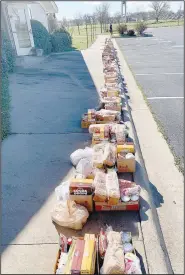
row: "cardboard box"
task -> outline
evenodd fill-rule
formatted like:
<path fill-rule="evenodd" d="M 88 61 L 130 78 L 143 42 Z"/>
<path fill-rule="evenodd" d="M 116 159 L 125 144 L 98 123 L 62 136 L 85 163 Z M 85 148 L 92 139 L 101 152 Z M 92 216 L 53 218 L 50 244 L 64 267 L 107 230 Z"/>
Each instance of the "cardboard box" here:
<path fill-rule="evenodd" d="M 83 256 L 81 268 L 81 274 L 93 274 L 95 273 L 95 269 L 96 253 L 96 241 L 91 239 L 85 241 L 84 253 Z"/>
<path fill-rule="evenodd" d="M 95 242 L 96 239 L 95 234 L 88 234 L 86 233 L 84 237 L 84 240 L 94 240 Z"/>
<path fill-rule="evenodd" d="M 84 251 L 85 241 L 80 239 L 77 239 L 76 244 L 75 250 L 72 261 L 71 270 L 71 274 L 78 274 L 80 275 L 80 273 L 82 261 Z"/>
<path fill-rule="evenodd" d="M 110 140 L 107 138 L 103 139 L 102 137 L 101 139 L 99 134 L 93 134 L 92 139 L 92 145 L 98 144 L 102 142 Z"/>
<path fill-rule="evenodd" d="M 93 204 L 93 196 L 91 195 L 70 195 L 70 200 L 72 200 L 76 202 L 77 204 L 82 205 L 87 208 L 87 209 L 89 212 L 93 212 L 94 207 Z"/>
<path fill-rule="evenodd" d="M 117 166 L 118 172 L 135 172 L 136 168 L 136 163 L 135 159 L 124 159 L 120 158 L 122 159 L 117 158 Z"/>
<path fill-rule="evenodd" d="M 96 242 L 96 249 L 95 247 L 96 251 L 95 258 L 96 263 L 95 270 L 94 274 L 95 274 L 99 275 L 100 273 L 100 266 L 98 254 L 98 242 Z M 58 262 L 60 258 L 61 252 L 60 248 L 57 253 L 56 261 L 54 267 L 54 273 L 55 275 L 58 267 Z M 84 240 L 84 238 L 82 237 L 80 237 L 76 239 Z"/>
<path fill-rule="evenodd" d="M 73 178 L 75 179 L 71 179 L 69 189 L 71 195 L 90 195 L 92 194 L 94 189 L 93 186 L 93 180 L 91 179 L 79 179 Z"/>
<path fill-rule="evenodd" d="M 87 129 L 87 127 L 88 129 L 91 124 L 96 124 L 96 121 L 95 120 L 93 121 L 81 120 L 81 128 Z"/>
<path fill-rule="evenodd" d="M 133 143 L 131 144 L 126 143 L 122 145 L 117 145 L 117 153 L 123 152 L 123 151 L 131 153 L 133 153 L 134 155 L 135 151 L 135 147 Z"/>
<path fill-rule="evenodd" d="M 70 274 L 71 272 L 71 268 L 73 256 L 75 251 L 76 241 L 77 240 L 73 240 L 68 253 L 68 259 L 66 265 L 64 269 L 64 274 Z"/>
<path fill-rule="evenodd" d="M 111 90 L 111 89 L 107 91 L 107 96 L 110 97 L 118 97 L 119 95 L 119 91 L 113 90 Z"/>
<path fill-rule="evenodd" d="M 139 201 L 134 202 L 130 201 L 126 203 L 121 201 L 116 205 L 110 205 L 106 202 L 95 202 L 95 211 L 138 211 L 139 209 Z"/>

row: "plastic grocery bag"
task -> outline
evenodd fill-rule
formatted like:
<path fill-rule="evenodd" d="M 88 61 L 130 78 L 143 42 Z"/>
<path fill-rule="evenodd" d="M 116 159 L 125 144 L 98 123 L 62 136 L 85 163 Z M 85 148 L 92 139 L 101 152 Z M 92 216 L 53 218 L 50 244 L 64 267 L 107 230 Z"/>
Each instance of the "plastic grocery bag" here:
<path fill-rule="evenodd" d="M 116 127 L 115 131 L 116 130 L 115 134 L 116 136 L 117 144 L 124 144 L 125 142 L 127 132 L 126 127 L 125 125 L 121 124 L 117 124 Z"/>
<path fill-rule="evenodd" d="M 74 166 L 76 166 L 78 163 L 82 158 L 86 158 L 91 159 L 92 157 L 92 152 L 93 152 L 92 148 L 88 147 L 84 148 L 86 149 L 79 149 L 73 152 L 70 156 L 71 161 Z"/>
<path fill-rule="evenodd" d="M 106 175 L 106 186 L 108 197 L 108 203 L 111 205 L 115 205 L 119 202 L 120 196 L 120 191 L 118 177 L 116 171 L 112 169 L 113 170 L 108 170 L 108 173 Z"/>
<path fill-rule="evenodd" d="M 73 201 L 69 200 L 65 201 L 62 201 L 60 202 L 56 205 L 51 213 L 51 216 L 52 220 L 60 226 L 67 227 L 65 228 L 70 228 L 76 230 L 81 230 L 83 226 L 86 222 L 89 216 L 88 210 L 83 206 L 77 204 Z"/>
<path fill-rule="evenodd" d="M 103 163 L 106 165 L 110 166 L 114 166 L 116 161 L 116 148 L 114 144 L 108 143 L 106 144 L 105 145 L 103 159 Z"/>
<path fill-rule="evenodd" d="M 106 173 L 105 175 L 104 171 L 100 170 L 98 172 L 97 170 L 95 176 L 94 180 L 93 185 L 95 188 L 94 196 L 93 200 L 99 202 L 105 202 L 107 199 L 106 181 Z"/>
<path fill-rule="evenodd" d="M 125 272 L 125 266 L 123 246 L 119 244 L 113 244 L 115 243 L 109 245 L 108 243 L 108 247 L 105 254 L 103 265 L 100 271 L 101 274 L 124 274 Z"/>
<path fill-rule="evenodd" d="M 55 189 L 55 193 L 58 201 L 64 201 L 69 199 L 69 187 L 70 183 L 71 182 L 67 181 L 62 183 L 57 187 Z"/>
<path fill-rule="evenodd" d="M 76 166 L 80 160 L 81 158 L 82 160 L 84 151 L 83 149 L 79 149 L 75 151 L 70 155 L 70 159 L 73 165 Z"/>
<path fill-rule="evenodd" d="M 93 174 L 93 170 L 92 163 L 88 158 L 85 158 L 81 159 L 78 163 L 76 167 L 76 172 L 79 174 L 81 174 L 85 176 L 85 178 L 90 175 Z"/>
<path fill-rule="evenodd" d="M 93 149 L 93 153 L 92 160 L 93 167 L 100 168 L 104 167 L 103 166 L 103 157 L 104 153 L 105 143 L 102 143 L 94 145 Z"/>
<path fill-rule="evenodd" d="M 135 254 L 131 253 L 126 253 L 125 256 L 125 273 L 128 274 L 142 274 L 140 263 L 140 260 L 139 259 Z"/>

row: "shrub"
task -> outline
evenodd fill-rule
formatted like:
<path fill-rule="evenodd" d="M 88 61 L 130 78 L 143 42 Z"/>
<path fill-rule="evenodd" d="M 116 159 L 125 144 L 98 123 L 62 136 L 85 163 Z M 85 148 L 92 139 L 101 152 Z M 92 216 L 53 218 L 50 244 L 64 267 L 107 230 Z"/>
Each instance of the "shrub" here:
<path fill-rule="evenodd" d="M 117 30 L 120 35 L 124 35 L 124 34 L 127 30 L 127 25 L 125 24 L 120 24 L 119 26 L 118 24 Z"/>
<path fill-rule="evenodd" d="M 49 32 L 47 30 L 39 21 L 35 20 L 31 20 L 31 24 L 33 35 L 34 42 L 35 46 L 35 48 L 39 49 L 43 49 L 43 53 L 46 54 L 50 54 L 52 49 L 51 38 Z"/>
<path fill-rule="evenodd" d="M 136 25 L 136 29 L 135 27 L 136 30 L 140 35 L 144 33 L 143 32 L 147 29 L 147 27 L 146 23 L 142 22 L 138 22 Z"/>
<path fill-rule="evenodd" d="M 9 83 L 8 76 L 8 72 L 13 70 L 15 62 L 15 57 L 12 51 L 11 50 L 11 43 L 8 39 L 3 32 L 1 32 L 2 36 L 1 53 L 1 77 L 2 81 L 1 100 L 1 107 L 2 121 L 1 126 L 2 124 L 1 131 L 1 139 L 3 139 L 8 135 L 9 129 L 9 93 L 8 89 Z"/>
<path fill-rule="evenodd" d="M 133 30 L 128 30 L 127 33 L 128 36 L 135 36 L 135 31 Z"/>
<path fill-rule="evenodd" d="M 51 35 L 52 51 L 55 52 L 61 52 L 65 50 L 70 49 L 72 44 L 72 40 L 70 35 L 65 29 L 61 29 L 52 33 Z"/>
<path fill-rule="evenodd" d="M 2 51 L 5 56 L 6 61 L 5 61 L 7 64 L 7 68 L 8 72 L 13 72 L 14 67 L 15 65 L 15 61 L 16 57 L 15 50 L 14 50 L 10 41 L 3 30 L 1 32 L 2 49 Z M 6 65 L 3 62 L 4 66 Z"/>

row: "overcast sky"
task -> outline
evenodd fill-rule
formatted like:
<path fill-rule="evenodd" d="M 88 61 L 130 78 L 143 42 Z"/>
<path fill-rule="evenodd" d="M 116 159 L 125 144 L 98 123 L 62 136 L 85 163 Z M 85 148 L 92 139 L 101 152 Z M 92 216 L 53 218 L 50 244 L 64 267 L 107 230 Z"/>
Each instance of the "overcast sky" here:
<path fill-rule="evenodd" d="M 92 13 L 95 9 L 96 7 L 102 3 L 102 1 L 55 1 L 58 7 L 59 11 L 57 15 L 57 17 L 59 20 L 65 17 L 68 19 L 72 19 L 75 15 L 75 14 L 79 13 L 79 12 L 83 14 L 86 13 Z M 127 1 L 127 12 L 146 11 L 150 9 L 149 6 L 150 1 Z M 121 9 L 121 1 L 107 1 L 110 5 L 110 13 L 113 14 L 120 11 Z M 176 11 L 180 8 L 180 4 L 182 4 L 182 9 L 184 8 L 183 3 L 183 1 L 166 1 L 170 3 L 171 10 Z"/>

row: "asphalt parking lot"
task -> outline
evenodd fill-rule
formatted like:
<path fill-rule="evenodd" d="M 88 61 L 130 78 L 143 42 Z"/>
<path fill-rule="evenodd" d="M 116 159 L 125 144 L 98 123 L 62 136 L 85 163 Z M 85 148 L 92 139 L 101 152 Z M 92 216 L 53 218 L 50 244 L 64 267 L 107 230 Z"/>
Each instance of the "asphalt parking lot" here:
<path fill-rule="evenodd" d="M 168 27 L 148 29 L 147 33 L 154 35 L 149 37 L 135 38 L 117 38 L 116 40 L 139 85 L 140 85 L 151 107 L 152 111 L 161 125 L 164 132 L 173 151 L 180 161 L 182 166 L 184 165 L 184 143 L 183 132 L 184 128 L 183 124 L 184 102 L 184 96 L 183 89 L 184 83 L 183 79 L 184 75 L 183 58 L 183 50 L 184 46 L 183 37 L 183 26 L 177 27 Z"/>

